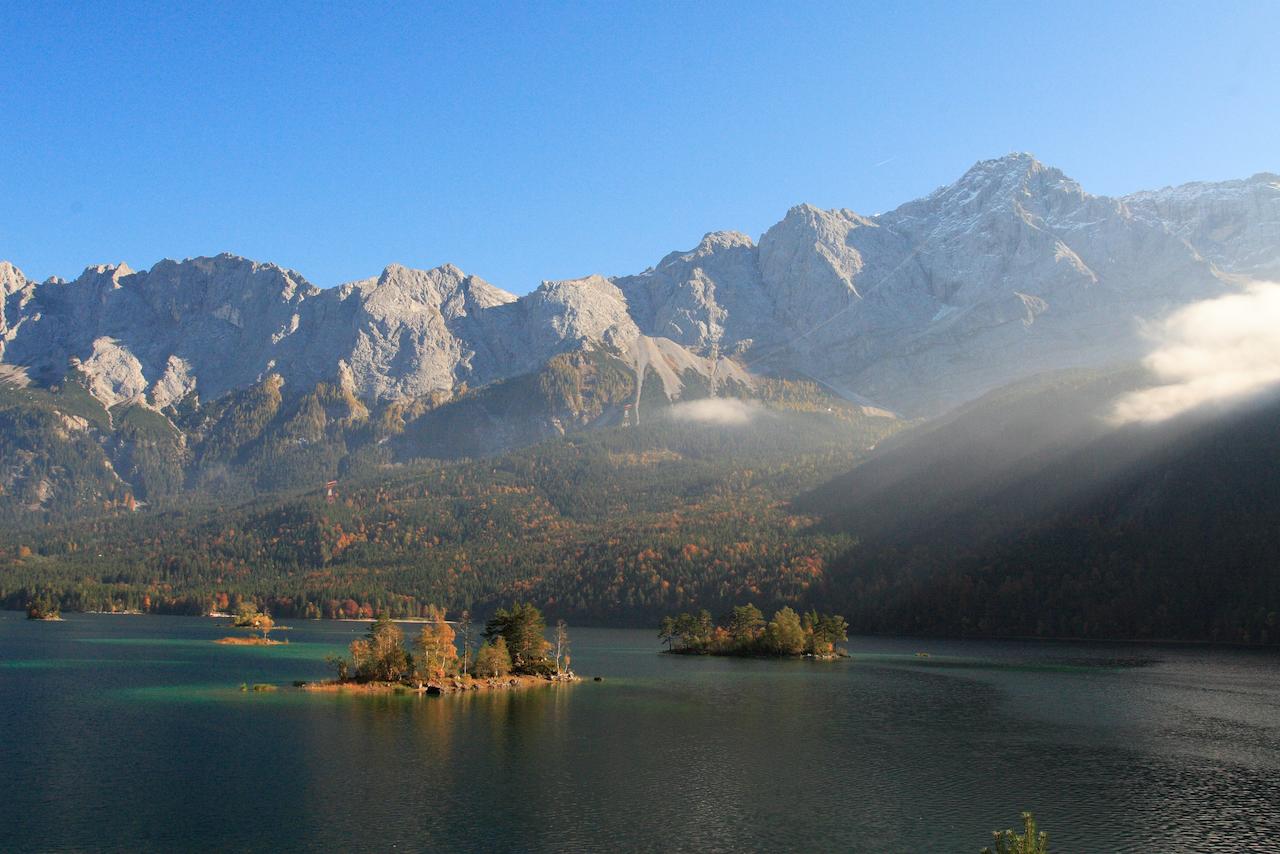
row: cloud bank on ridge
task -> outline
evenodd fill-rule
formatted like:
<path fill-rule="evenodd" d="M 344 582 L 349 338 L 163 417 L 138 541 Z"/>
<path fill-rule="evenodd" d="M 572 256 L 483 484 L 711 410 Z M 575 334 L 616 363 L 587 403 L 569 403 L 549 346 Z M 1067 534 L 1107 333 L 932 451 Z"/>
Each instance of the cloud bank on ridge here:
<path fill-rule="evenodd" d="M 1280 387 L 1280 283 L 1254 282 L 1240 292 L 1188 305 L 1154 326 L 1148 333 L 1156 346 L 1143 362 L 1160 381 L 1157 385 L 1121 396 L 1112 410 L 1112 420 L 1117 423 L 1156 423 L 1203 407 L 1229 407 Z"/>
<path fill-rule="evenodd" d="M 730 426 L 739 426 L 748 424 L 764 411 L 760 405 L 732 398 L 716 398 L 695 400 L 676 404 L 669 409 L 669 417 L 675 420 L 707 425 Z"/>

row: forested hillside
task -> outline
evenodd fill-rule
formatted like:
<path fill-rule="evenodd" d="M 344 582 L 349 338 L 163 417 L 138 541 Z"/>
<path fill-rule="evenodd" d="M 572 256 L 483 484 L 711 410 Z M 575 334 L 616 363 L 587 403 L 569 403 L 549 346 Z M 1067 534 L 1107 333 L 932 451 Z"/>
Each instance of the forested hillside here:
<path fill-rule="evenodd" d="M 776 384 L 773 406 L 724 399 L 712 403 L 726 412 L 675 409 L 651 414 L 639 425 L 582 433 L 488 459 L 469 461 L 372 462 L 350 468 L 331 505 L 318 487 L 231 503 L 196 493 L 188 504 L 132 513 L 123 508 L 94 518 L 24 528 L 6 540 L 0 556 L 0 599 L 13 608 L 36 596 L 57 598 L 64 609 L 123 609 L 199 613 L 251 599 L 280 616 L 364 616 L 384 610 L 398 616 L 420 615 L 429 604 L 478 608 L 519 597 L 578 621 L 651 623 L 655 616 L 691 606 L 714 607 L 745 599 L 802 604 L 828 598 L 826 564 L 850 543 L 845 535 L 812 531 L 813 519 L 791 512 L 788 499 L 854 463 L 871 446 L 901 426 L 897 420 L 817 397 L 793 384 Z M 237 423 L 252 424 L 251 409 Z"/>
<path fill-rule="evenodd" d="M 1256 643 L 1280 643 L 1280 402 L 1263 402 L 1227 413 L 1199 413 L 1155 425 L 1113 426 L 1105 417 L 1115 396 L 1144 382 L 1140 371 L 1068 373 L 1025 382 L 989 395 L 942 420 L 898 435 L 884 445 L 870 461 L 796 501 L 797 511 L 824 515 L 823 530 L 859 540 L 835 561 L 828 580 L 856 631 L 991 636 L 1169 638 Z"/>
<path fill-rule="evenodd" d="M 280 616 L 418 616 L 431 604 L 483 610 L 519 598 L 581 623 L 646 624 L 663 614 L 751 601 L 763 608 L 818 605 L 846 614 L 853 632 L 999 636 L 1170 638 L 1272 643 L 1280 641 L 1280 481 L 1280 404 L 1119 428 L 1105 418 L 1115 397 L 1148 382 L 1140 369 L 1052 374 L 1003 388 L 940 419 L 914 426 L 828 398 L 810 384 L 762 380 L 754 401 L 724 398 L 671 405 L 656 399 L 638 426 L 602 425 L 628 387 L 607 360 L 595 365 L 574 363 L 416 413 L 387 408 L 371 413 L 330 386 L 288 404 L 267 384 L 204 411 L 193 444 L 174 443 L 164 419 L 147 410 L 106 413 L 69 386 L 55 392 L 13 389 L 0 417 L 30 419 L 26 446 L 13 450 L 33 476 L 81 485 L 91 512 L 11 526 L 0 550 L 0 602 L 17 608 L 34 598 L 58 600 L 62 608 L 204 613 L 250 600 Z M 531 393 L 569 408 L 591 429 L 489 457 L 447 459 L 476 438 L 465 426 L 483 412 L 523 411 Z M 156 503 L 137 508 L 115 472 L 158 485 Z M 339 472 L 336 501 L 326 503 L 323 483 Z M 443 456 L 397 461 L 423 447 Z M 7 493 L 12 501 L 39 500 L 28 491 Z"/>

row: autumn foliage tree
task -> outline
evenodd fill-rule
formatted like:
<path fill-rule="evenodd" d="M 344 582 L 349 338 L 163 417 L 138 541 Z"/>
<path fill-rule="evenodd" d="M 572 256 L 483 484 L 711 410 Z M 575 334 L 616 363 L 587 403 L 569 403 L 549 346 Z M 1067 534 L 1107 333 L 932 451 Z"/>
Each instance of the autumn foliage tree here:
<path fill-rule="evenodd" d="M 433 609 L 430 619 L 423 627 L 417 640 L 418 657 L 415 663 L 419 681 L 437 680 L 456 672 L 458 668 L 458 656 L 455 644 L 455 632 L 445 619 L 445 611 L 441 609 Z"/>
<path fill-rule="evenodd" d="M 242 603 L 232 623 L 233 627 L 249 629 L 261 632 L 264 642 L 269 637 L 269 633 L 273 629 L 275 624 L 270 614 L 265 611 L 259 611 L 256 606 L 251 603 Z"/>
<path fill-rule="evenodd" d="M 482 678 L 489 678 L 505 676 L 511 672 L 512 664 L 505 638 L 499 635 L 490 642 L 483 643 L 476 654 L 475 675 Z"/>
<path fill-rule="evenodd" d="M 233 500 L 171 516 L 153 502 L 145 512 L 112 514 L 110 525 L 76 520 L 0 537 L 0 605 L 19 608 L 45 587 L 62 598 L 65 610 L 142 610 L 174 614 L 234 609 L 241 600 L 255 601 L 277 618 L 371 618 L 382 611 L 398 619 L 423 617 L 429 603 L 486 612 L 518 598 L 573 621 L 598 624 L 647 624 L 674 610 L 707 607 L 715 614 L 734 601 L 753 601 L 768 611 L 788 604 L 798 610 L 828 595 L 826 576 L 830 563 L 854 543 L 846 534 L 820 531 L 783 501 L 827 478 L 893 425 L 891 419 L 858 417 L 854 426 L 815 404 L 813 412 L 728 434 L 668 422 L 588 433 L 483 460 L 418 460 L 391 472 L 376 464 L 394 443 L 364 447 L 344 477 L 341 498 L 328 505 L 321 490 L 244 503 Z M 288 436 L 312 435 L 306 448 L 319 454 L 320 435 L 294 429 L 331 409 L 345 412 L 350 406 L 326 394 L 279 405 L 276 420 Z M 282 472 L 316 488 L 334 475 L 300 468 L 291 449 Z M 228 418 L 258 430 L 257 404 L 247 410 L 229 404 L 220 409 Z M 220 467 L 241 457 L 211 429 L 207 433 Z M 365 442 L 378 432 L 361 427 L 338 442 Z M 432 442 L 445 431 L 432 430 L 417 437 Z M 215 485 L 197 478 L 206 495 Z M 689 490 L 691 476 L 706 487 Z M 368 427 L 386 413 L 373 412 Z"/>
<path fill-rule="evenodd" d="M 402 630 L 384 613 L 371 625 L 366 637 L 352 642 L 350 649 L 356 679 L 361 682 L 378 681 L 395 682 L 408 675 L 410 663 L 408 654 L 404 647 Z"/>

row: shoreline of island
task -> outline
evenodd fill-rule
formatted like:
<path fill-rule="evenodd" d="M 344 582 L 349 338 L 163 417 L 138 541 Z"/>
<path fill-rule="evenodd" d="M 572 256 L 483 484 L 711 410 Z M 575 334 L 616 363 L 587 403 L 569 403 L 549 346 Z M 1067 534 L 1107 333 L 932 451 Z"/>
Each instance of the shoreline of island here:
<path fill-rule="evenodd" d="M 847 651 L 841 649 L 831 653 L 820 654 L 811 652 L 783 653 L 756 651 L 717 650 L 685 648 L 687 649 L 671 649 L 659 650 L 659 654 L 666 655 L 697 657 L 722 657 L 765 660 L 787 659 L 792 660 L 806 660 L 828 662 L 853 658 Z"/>
<path fill-rule="evenodd" d="M 574 684 L 581 682 L 583 678 L 571 673 L 553 675 L 512 674 L 496 677 L 479 677 L 463 676 L 421 683 L 376 681 L 362 682 L 353 679 L 304 682 L 295 682 L 293 687 L 301 691 L 316 693 L 388 694 L 423 694 L 432 696 L 512 690 L 543 686 Z"/>
<path fill-rule="evenodd" d="M 286 645 L 290 642 L 287 640 L 277 640 L 260 637 L 246 637 L 228 636 L 211 641 L 220 645 L 245 646 L 267 646 Z"/>

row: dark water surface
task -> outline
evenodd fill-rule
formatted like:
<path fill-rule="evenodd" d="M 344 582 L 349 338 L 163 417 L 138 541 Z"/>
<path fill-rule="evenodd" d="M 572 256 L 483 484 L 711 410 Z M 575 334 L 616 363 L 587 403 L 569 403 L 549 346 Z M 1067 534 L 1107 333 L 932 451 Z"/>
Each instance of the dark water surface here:
<path fill-rule="evenodd" d="M 63 623 L 35 623 L 7 611 L 0 614 L 0 850 L 610 850 L 838 850 L 876 852 L 975 852 L 1026 807 L 1035 811 L 1057 852 L 1280 851 L 1280 657 L 1274 652 L 1162 647 L 850 639 L 854 660 L 830 664 L 659 656 L 652 632 L 573 630 L 575 670 L 607 681 L 475 697 L 347 696 L 239 692 L 240 682 L 288 683 L 324 675 L 323 658 L 365 630 L 364 624 L 296 622 L 282 647 L 226 647 L 209 643 L 228 630 L 210 619 L 69 614 Z"/>

